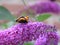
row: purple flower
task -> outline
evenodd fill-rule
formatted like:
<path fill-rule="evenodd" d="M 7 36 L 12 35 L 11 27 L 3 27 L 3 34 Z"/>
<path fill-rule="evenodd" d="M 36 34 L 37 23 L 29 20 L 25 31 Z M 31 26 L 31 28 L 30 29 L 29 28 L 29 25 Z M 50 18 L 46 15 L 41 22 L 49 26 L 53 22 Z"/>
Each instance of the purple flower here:
<path fill-rule="evenodd" d="M 56 33 L 52 33 L 52 32 L 48 34 L 47 33 L 47 38 L 46 45 L 58 45 L 58 37 Z"/>
<path fill-rule="evenodd" d="M 47 38 L 44 36 L 39 36 L 39 37 L 36 41 L 34 45 L 45 45 Z"/>
<path fill-rule="evenodd" d="M 58 45 L 58 37 L 56 33 L 51 33 L 46 35 L 40 36 L 38 36 L 40 37 L 36 40 L 35 45 Z"/>
<path fill-rule="evenodd" d="M 26 24 L 22 24 L 20 23 L 14 26 L 12 26 L 12 27 L 7 29 L 3 31 L 0 31 L 0 45 L 17 45 L 15 44 L 23 45 L 24 42 L 33 41 L 31 40 L 36 40 L 38 37 L 43 35 L 44 34 L 45 35 L 50 33 L 48 32 L 56 33 L 56 31 L 55 27 L 45 24 L 41 22 L 30 22 Z"/>
<path fill-rule="evenodd" d="M 30 9 L 37 14 L 46 13 L 60 13 L 60 5 L 59 5 L 55 2 L 43 2 L 30 6 Z"/>

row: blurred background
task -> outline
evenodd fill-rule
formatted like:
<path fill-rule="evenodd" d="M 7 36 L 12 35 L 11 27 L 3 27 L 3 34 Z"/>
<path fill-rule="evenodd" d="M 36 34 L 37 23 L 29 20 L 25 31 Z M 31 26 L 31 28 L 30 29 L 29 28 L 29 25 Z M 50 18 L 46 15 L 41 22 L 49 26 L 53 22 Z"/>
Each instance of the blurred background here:
<path fill-rule="evenodd" d="M 0 17 L 1 19 L 0 19 L 0 29 L 5 29 L 8 28 L 16 24 L 16 23 L 15 21 L 17 17 L 18 18 L 18 17 L 23 15 L 23 16 L 27 16 L 28 15 L 31 20 L 29 20 L 34 22 L 34 21 L 37 21 L 37 20 L 46 23 L 46 24 L 55 25 L 58 31 L 58 33 L 60 35 L 60 12 L 56 14 L 55 13 L 48 13 L 46 14 L 45 12 L 44 14 L 39 14 L 39 15 L 46 15 L 47 17 L 44 18 L 44 19 L 42 18 L 42 20 L 39 20 L 40 19 L 39 16 L 37 16 L 38 14 L 33 13 L 32 14 L 27 11 L 30 10 L 28 7 L 37 4 L 37 3 L 42 3 L 42 2 L 51 2 L 51 0 L 0 0 L 0 10 L 2 10 L 2 12 L 0 11 L 0 13 L 2 13 L 0 14 L 1 16 Z M 55 1 L 52 1 L 52 3 L 55 3 L 58 4 L 60 6 L 60 0 L 55 0 Z M 9 16 L 9 15 L 12 15 L 12 16 Z M 51 15 L 51 16 L 48 16 L 48 15 Z M 14 18 L 11 17 L 13 16 Z M 37 17 L 38 19 L 36 20 Z M 40 16 L 43 17 L 43 16 Z M 7 8 L 5 9 L 5 8 Z M 7 20 L 7 19 L 9 19 Z M 2 14 L 2 15 L 1 14 Z M 14 20 L 13 20 L 14 19 Z"/>
<path fill-rule="evenodd" d="M 25 10 L 25 7 L 38 3 L 43 2 L 47 2 L 51 0 L 23 0 L 25 1 L 21 0 L 0 0 L 0 5 L 8 9 L 12 15 L 16 17 L 20 16 L 20 11 L 21 11 L 25 12 L 22 10 Z M 60 27 L 60 15 L 59 17 L 60 14 L 53 14 L 55 13 L 51 14 L 53 16 L 49 18 L 50 19 L 44 20 L 44 22 L 56 25 L 59 29 Z M 0 23 L 8 22 L 7 21 L 3 20 L 0 20 Z M 55 0 L 56 3 L 60 4 L 60 0 Z M 24 5 L 24 3 L 25 3 L 25 4 Z"/>

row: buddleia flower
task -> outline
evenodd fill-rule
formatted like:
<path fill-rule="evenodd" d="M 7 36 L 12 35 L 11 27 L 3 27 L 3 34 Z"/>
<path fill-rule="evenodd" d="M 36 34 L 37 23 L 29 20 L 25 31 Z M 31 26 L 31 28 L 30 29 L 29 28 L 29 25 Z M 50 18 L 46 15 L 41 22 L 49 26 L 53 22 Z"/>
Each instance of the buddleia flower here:
<path fill-rule="evenodd" d="M 44 36 L 38 36 L 40 37 L 36 40 L 34 45 L 45 45 L 46 43 L 47 38 Z"/>
<path fill-rule="evenodd" d="M 39 36 L 39 37 L 36 41 L 34 45 L 58 45 L 58 36 L 56 34 L 52 33 L 50 33 L 50 34 L 42 36 Z"/>
<path fill-rule="evenodd" d="M 23 43 L 26 42 L 38 39 L 40 35 L 41 36 L 44 34 L 45 35 L 49 33 L 49 32 L 53 32 L 51 33 L 56 32 L 56 30 L 54 26 L 51 26 L 47 24 L 45 24 L 41 22 L 28 22 L 27 24 L 23 23 L 25 24 L 21 23 L 19 23 L 9 28 L 4 30 L 5 31 L 0 31 L 0 45 L 17 45 L 17 44 L 21 45 L 25 44 Z M 47 30 L 48 30 L 48 31 L 47 32 Z"/>
<path fill-rule="evenodd" d="M 59 14 L 60 12 L 60 5 L 55 2 L 51 2 L 49 1 L 47 2 L 42 2 L 32 5 L 28 8 L 25 10 L 30 10 L 28 11 L 32 12 L 36 14 L 49 13 Z"/>

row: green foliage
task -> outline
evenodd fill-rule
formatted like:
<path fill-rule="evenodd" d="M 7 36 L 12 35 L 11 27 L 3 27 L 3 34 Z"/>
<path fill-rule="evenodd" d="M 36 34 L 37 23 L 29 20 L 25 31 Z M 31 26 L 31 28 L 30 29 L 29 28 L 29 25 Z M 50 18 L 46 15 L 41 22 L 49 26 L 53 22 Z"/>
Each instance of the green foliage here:
<path fill-rule="evenodd" d="M 47 19 L 52 15 L 50 14 L 42 14 L 36 17 L 37 22 L 38 21 L 43 21 Z"/>
<path fill-rule="evenodd" d="M 9 28 L 8 27 L 7 23 L 5 23 L 1 25 L 3 29 Z"/>
<path fill-rule="evenodd" d="M 24 43 L 24 45 L 33 45 L 33 43 L 31 42 L 26 42 L 28 43 Z"/>
<path fill-rule="evenodd" d="M 1 27 L 4 29 L 6 29 L 14 25 L 16 23 L 13 21 L 9 21 L 11 22 L 1 24 Z"/>
<path fill-rule="evenodd" d="M 15 19 L 12 15 L 8 10 L 9 9 L 4 8 L 6 7 L 0 6 L 0 20 L 14 20 Z"/>
<path fill-rule="evenodd" d="M 16 23 L 13 21 L 11 21 L 7 23 L 8 27 L 10 27 L 14 25 Z"/>

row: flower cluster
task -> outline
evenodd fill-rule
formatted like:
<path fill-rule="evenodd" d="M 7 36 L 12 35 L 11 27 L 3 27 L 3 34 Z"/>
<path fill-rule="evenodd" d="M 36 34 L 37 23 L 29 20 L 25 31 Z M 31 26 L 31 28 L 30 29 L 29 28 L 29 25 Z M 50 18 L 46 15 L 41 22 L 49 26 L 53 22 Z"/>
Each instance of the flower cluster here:
<path fill-rule="evenodd" d="M 51 13 L 49 12 L 54 13 L 60 13 L 60 5 L 59 5 L 55 2 L 43 2 L 30 6 L 31 11 L 32 9 L 36 14 L 47 13 Z"/>
<path fill-rule="evenodd" d="M 39 37 L 36 41 L 34 45 L 46 45 L 46 40 L 48 39 L 44 36 L 39 36 Z"/>
<path fill-rule="evenodd" d="M 58 40 L 55 39 L 58 39 L 57 36 L 54 35 L 56 34 L 56 30 L 54 26 L 50 26 L 50 25 L 45 24 L 41 22 L 30 22 L 26 24 L 22 24 L 20 23 L 14 26 L 11 27 L 11 28 L 9 28 L 3 31 L 0 31 L 0 45 L 17 45 L 18 44 L 18 45 L 23 45 L 24 44 L 24 42 L 32 41 L 32 40 L 38 40 L 39 39 L 39 42 L 42 41 L 41 43 L 46 43 L 48 45 L 49 43 L 51 43 L 50 39 L 51 39 L 51 37 L 53 37 L 53 42 L 52 43 L 57 44 L 58 43 Z M 40 36 L 45 35 L 46 35 L 41 38 Z M 49 35 L 50 33 L 53 34 L 53 35 Z M 45 42 L 48 41 L 48 43 Z M 40 37 L 40 38 L 39 38 Z M 45 37 L 46 37 L 46 38 Z M 42 40 L 43 39 L 43 40 Z M 56 41 L 57 41 L 57 42 Z M 38 43 L 38 42 L 37 42 Z M 56 43 L 55 43 L 56 42 Z M 38 45 L 38 44 L 37 44 Z"/>
<path fill-rule="evenodd" d="M 58 45 L 58 35 L 57 37 L 56 33 L 50 33 L 50 34 L 39 36 L 40 37 L 36 40 L 35 45 Z"/>

